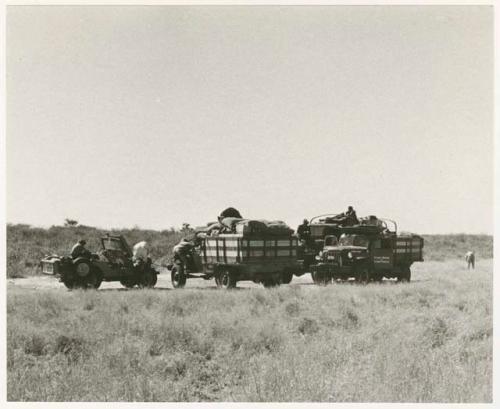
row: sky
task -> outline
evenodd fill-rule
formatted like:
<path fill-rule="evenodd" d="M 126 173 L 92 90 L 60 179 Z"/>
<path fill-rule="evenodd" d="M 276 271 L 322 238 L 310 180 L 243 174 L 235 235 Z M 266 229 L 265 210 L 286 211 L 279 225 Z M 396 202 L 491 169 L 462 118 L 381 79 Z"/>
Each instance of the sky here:
<path fill-rule="evenodd" d="M 155 229 L 178 227 L 184 222 L 199 226 L 213 220 L 225 207 L 234 206 L 247 218 L 283 220 L 294 227 L 304 218 L 343 211 L 352 204 L 360 217 L 372 214 L 396 220 L 400 229 L 417 233 L 493 233 L 493 8 L 489 6 L 210 6 L 119 7 L 115 6 L 8 6 L 7 11 L 7 95 L 6 100 L 7 222 L 40 226 L 61 225 L 67 217 L 84 224 L 106 228 L 138 226 Z"/>

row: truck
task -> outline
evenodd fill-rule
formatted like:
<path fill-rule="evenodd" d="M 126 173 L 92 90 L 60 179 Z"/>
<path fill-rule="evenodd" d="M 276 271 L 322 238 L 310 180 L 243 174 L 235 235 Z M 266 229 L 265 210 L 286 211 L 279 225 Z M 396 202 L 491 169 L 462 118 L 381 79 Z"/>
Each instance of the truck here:
<path fill-rule="evenodd" d="M 376 231 L 369 226 L 352 226 L 340 228 L 341 234 L 339 238 L 333 234 L 325 237 L 323 247 L 315 258 L 317 262 L 310 266 L 313 281 L 318 284 L 324 284 L 334 280 L 347 280 L 352 278 L 361 283 L 367 283 L 371 281 L 380 281 L 384 278 L 394 278 L 402 282 L 409 282 L 411 278 L 411 266 L 414 262 L 423 261 L 423 238 L 415 234 L 407 233 L 398 235 L 395 231 L 383 230 Z"/>
<path fill-rule="evenodd" d="M 189 255 L 184 257 L 174 252 L 174 262 L 167 266 L 171 274 L 171 281 L 174 288 L 181 288 L 185 286 L 187 279 L 194 278 L 215 279 L 216 286 L 228 289 L 235 288 L 239 281 L 250 281 L 263 284 L 265 288 L 290 283 L 297 266 L 297 238 L 290 234 L 275 236 L 261 233 L 248 235 L 243 233 L 225 233 L 214 236 L 204 235 L 198 237 Z"/>
<path fill-rule="evenodd" d="M 152 266 L 152 262 L 149 257 L 145 260 L 140 259 L 134 260 L 131 248 L 122 235 L 107 235 L 101 238 L 101 250 L 97 253 L 89 253 L 74 259 L 70 256 L 48 255 L 41 260 L 42 273 L 56 277 L 69 289 L 98 289 L 103 281 L 118 281 L 127 288 L 138 286 L 142 288 L 151 288 L 155 286 L 158 272 Z"/>
<path fill-rule="evenodd" d="M 421 236 L 410 233 L 397 234 L 397 223 L 389 219 L 380 219 L 373 215 L 365 218 L 361 218 L 359 224 L 347 226 L 336 222 L 336 215 L 323 215 L 312 219 L 310 225 L 311 237 L 303 246 L 310 253 L 302 252 L 310 257 L 301 262 L 307 267 L 315 284 L 325 284 L 335 280 L 347 280 L 353 278 L 358 282 L 365 283 L 372 281 L 380 281 L 384 278 L 394 278 L 402 282 L 409 282 L 411 278 L 411 264 L 423 261 L 423 250 L 424 242 Z"/>

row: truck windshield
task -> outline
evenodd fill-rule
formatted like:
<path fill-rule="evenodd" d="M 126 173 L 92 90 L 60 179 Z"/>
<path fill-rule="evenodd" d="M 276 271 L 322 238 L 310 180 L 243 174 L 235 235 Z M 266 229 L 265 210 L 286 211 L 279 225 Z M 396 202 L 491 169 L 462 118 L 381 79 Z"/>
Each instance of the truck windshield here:
<path fill-rule="evenodd" d="M 340 245 L 347 246 L 351 246 L 368 247 L 369 242 L 367 238 L 364 236 L 355 235 L 352 235 L 348 236 L 344 236 L 340 238 L 339 243 Z"/>

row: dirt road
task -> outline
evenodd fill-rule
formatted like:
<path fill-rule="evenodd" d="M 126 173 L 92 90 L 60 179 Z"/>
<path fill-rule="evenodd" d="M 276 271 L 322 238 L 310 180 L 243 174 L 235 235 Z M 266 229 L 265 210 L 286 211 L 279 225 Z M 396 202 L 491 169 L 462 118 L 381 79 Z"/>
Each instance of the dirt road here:
<path fill-rule="evenodd" d="M 42 275 L 38 276 L 29 276 L 25 278 L 7 279 L 8 288 L 18 288 L 30 290 L 42 290 L 57 289 L 66 290 L 63 284 L 59 282 L 56 278 L 49 276 Z M 412 282 L 426 281 L 431 278 L 426 274 L 430 263 L 416 263 L 412 268 Z M 214 280 L 194 279 L 187 280 L 186 288 L 194 289 L 199 288 L 215 288 L 215 284 Z M 154 288 L 172 289 L 170 278 L 170 274 L 167 269 L 161 269 L 156 287 Z M 299 278 L 294 276 L 291 285 L 314 286 L 310 274 L 305 274 Z M 122 285 L 118 282 L 102 282 L 100 289 L 124 289 Z M 245 288 L 262 288 L 262 285 L 247 281 L 238 282 L 238 287 Z M 394 280 L 384 280 L 383 283 L 388 285 L 394 283 Z M 436 264 L 435 261 L 430 264 Z"/>

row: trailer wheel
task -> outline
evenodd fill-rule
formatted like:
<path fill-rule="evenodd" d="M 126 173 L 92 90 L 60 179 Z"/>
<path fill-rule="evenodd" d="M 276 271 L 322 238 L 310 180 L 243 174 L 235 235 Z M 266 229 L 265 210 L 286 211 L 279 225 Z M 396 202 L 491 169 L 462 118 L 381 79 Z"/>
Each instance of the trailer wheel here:
<path fill-rule="evenodd" d="M 136 284 L 135 280 L 131 279 L 123 279 L 119 281 L 123 286 L 129 289 L 133 288 Z"/>
<path fill-rule="evenodd" d="M 184 269 L 181 263 L 171 268 L 171 278 L 172 286 L 175 288 L 182 288 L 185 286 L 187 278 L 185 274 L 184 273 Z"/>
<path fill-rule="evenodd" d="M 226 289 L 232 289 L 236 287 L 237 281 L 234 274 L 229 270 L 225 270 L 220 273 L 219 278 L 220 282 L 220 286 Z"/>
<path fill-rule="evenodd" d="M 142 275 L 139 281 L 139 287 L 142 288 L 152 288 L 156 285 L 157 281 L 157 277 L 156 272 L 151 269 L 147 269 Z"/>
<path fill-rule="evenodd" d="M 401 271 L 398 277 L 398 282 L 410 282 L 411 280 L 411 270 L 409 266 L 406 266 L 401 268 Z"/>

